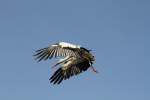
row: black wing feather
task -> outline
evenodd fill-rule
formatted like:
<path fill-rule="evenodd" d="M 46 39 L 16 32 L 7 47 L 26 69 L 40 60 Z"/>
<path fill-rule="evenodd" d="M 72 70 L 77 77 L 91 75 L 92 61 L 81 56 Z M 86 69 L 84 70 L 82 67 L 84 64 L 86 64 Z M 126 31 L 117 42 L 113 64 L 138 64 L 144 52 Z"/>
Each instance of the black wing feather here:
<path fill-rule="evenodd" d="M 77 75 L 87 70 L 90 66 L 90 62 L 87 60 L 83 60 L 83 62 L 81 62 L 73 66 L 69 67 L 67 67 L 69 68 L 64 70 L 63 68 L 60 68 L 57 70 L 56 71 L 50 78 L 50 83 L 56 84 L 60 84 L 63 80 L 69 79 L 71 77 L 75 75 Z"/>
<path fill-rule="evenodd" d="M 36 54 L 32 55 L 36 57 L 35 60 L 41 61 L 42 60 L 47 60 L 49 58 L 50 59 L 54 57 L 56 58 L 57 57 L 64 57 L 73 55 L 74 56 L 80 56 L 79 52 L 76 52 L 80 49 L 71 48 L 67 47 L 63 47 L 63 48 L 59 46 L 51 46 L 49 47 L 40 49 L 36 51 Z"/>

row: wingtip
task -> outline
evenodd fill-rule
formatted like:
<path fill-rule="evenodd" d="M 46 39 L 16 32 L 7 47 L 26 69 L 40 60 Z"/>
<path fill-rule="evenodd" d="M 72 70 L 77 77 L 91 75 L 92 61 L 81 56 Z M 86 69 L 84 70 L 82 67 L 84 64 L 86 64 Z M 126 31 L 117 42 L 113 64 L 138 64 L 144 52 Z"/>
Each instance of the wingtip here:
<path fill-rule="evenodd" d="M 53 85 L 57 84 L 60 84 L 63 80 L 62 69 L 60 68 L 58 69 L 54 72 L 54 73 L 49 79 L 50 83 L 55 84 Z"/>

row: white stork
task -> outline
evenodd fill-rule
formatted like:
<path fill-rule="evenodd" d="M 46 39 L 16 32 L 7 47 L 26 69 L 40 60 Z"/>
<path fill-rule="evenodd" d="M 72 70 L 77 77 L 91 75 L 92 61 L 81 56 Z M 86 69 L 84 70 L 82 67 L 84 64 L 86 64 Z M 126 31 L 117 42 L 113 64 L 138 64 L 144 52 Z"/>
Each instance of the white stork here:
<path fill-rule="evenodd" d="M 49 79 L 51 83 L 55 84 L 59 84 L 64 80 L 68 79 L 72 76 L 79 74 L 84 71 L 85 71 L 89 68 L 91 68 L 94 72 L 98 73 L 97 72 L 92 65 L 95 60 L 94 56 L 90 53 L 90 50 L 85 49 L 85 48 L 78 45 L 71 44 L 71 43 L 64 42 L 61 42 L 51 45 L 48 47 L 37 50 L 35 55 L 33 56 L 37 57 L 35 59 L 39 61 L 44 60 L 50 59 L 54 57 L 63 57 L 63 59 L 60 59 L 52 68 L 56 67 L 58 65 L 62 66 L 56 70 L 53 75 Z"/>

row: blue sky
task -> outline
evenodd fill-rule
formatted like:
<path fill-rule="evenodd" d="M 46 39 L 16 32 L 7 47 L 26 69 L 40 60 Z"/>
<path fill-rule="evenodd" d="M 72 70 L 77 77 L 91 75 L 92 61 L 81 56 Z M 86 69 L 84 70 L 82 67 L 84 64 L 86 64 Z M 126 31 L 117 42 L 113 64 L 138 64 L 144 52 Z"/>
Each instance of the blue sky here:
<path fill-rule="evenodd" d="M 150 80 L 149 76 L 150 64 L 150 16 L 149 7 L 150 1 L 146 0 L 0 0 L 0 49 L 0 99 L 3 100 L 54 100 L 127 100 L 150 100 Z M 65 81 L 59 86 L 55 86 L 49 83 L 49 78 L 53 72 L 50 68 L 54 61 L 48 61 L 37 63 L 32 56 L 35 50 L 59 41 L 64 41 L 82 45 L 87 48 L 92 49 L 96 59 L 95 68 L 101 73 L 95 74 L 89 70 L 79 76 L 73 77 L 69 80 Z"/>

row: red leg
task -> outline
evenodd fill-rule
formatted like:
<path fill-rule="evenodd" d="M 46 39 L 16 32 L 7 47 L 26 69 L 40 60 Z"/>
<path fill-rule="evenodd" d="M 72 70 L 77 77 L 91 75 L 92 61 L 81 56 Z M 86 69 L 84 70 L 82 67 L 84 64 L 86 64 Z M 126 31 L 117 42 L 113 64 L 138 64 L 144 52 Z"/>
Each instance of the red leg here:
<path fill-rule="evenodd" d="M 91 68 L 93 72 L 98 73 L 98 72 L 93 66 L 89 67 Z"/>

